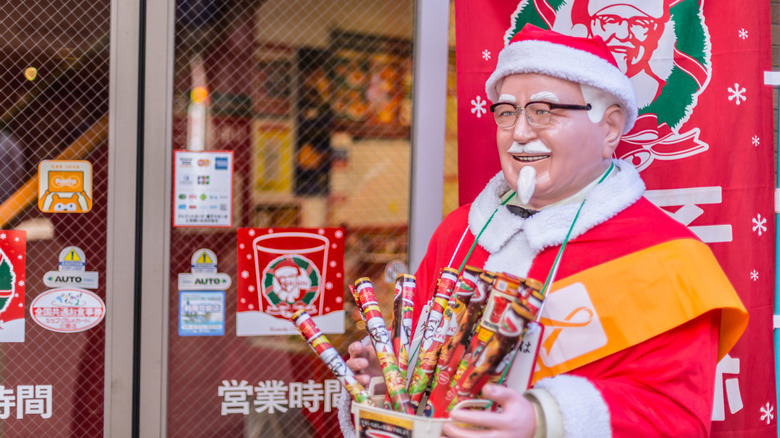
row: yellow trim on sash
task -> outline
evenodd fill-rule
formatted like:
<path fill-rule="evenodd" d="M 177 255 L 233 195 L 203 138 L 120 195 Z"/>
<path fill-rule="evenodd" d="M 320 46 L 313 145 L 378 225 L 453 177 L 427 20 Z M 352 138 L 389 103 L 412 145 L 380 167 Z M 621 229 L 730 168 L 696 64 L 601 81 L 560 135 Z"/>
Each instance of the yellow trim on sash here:
<path fill-rule="evenodd" d="M 708 247 L 702 242 L 692 239 L 680 239 L 661 244 L 624 256 L 557 281 L 546 299 L 541 322 L 545 324 L 545 332 L 533 381 L 563 373 L 592 362 L 642 342 L 713 310 L 721 309 L 721 320 L 718 361 L 735 345 L 747 325 L 748 313 Z"/>

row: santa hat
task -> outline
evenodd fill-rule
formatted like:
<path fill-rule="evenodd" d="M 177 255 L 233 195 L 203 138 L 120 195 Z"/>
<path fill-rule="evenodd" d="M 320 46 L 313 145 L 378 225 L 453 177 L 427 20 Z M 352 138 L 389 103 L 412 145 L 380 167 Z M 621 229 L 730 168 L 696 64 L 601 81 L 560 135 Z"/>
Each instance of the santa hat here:
<path fill-rule="evenodd" d="M 591 86 L 604 91 L 616 97 L 624 111 L 626 119 L 623 133 L 628 132 L 633 126 L 638 114 L 635 90 L 630 80 L 618 67 L 609 49 L 600 37 L 590 38 L 582 38 L 565 35 L 549 30 L 544 30 L 527 23 L 499 53 L 496 68 L 486 82 L 486 91 L 488 99 L 495 103 L 499 97 L 499 89 L 504 77 L 520 73 L 537 73 Z"/>
<path fill-rule="evenodd" d="M 278 271 L 280 269 L 288 267 L 290 268 L 294 268 L 299 276 L 300 274 L 300 267 L 289 257 L 285 257 L 285 258 L 278 262 L 273 268 L 274 273 Z"/>

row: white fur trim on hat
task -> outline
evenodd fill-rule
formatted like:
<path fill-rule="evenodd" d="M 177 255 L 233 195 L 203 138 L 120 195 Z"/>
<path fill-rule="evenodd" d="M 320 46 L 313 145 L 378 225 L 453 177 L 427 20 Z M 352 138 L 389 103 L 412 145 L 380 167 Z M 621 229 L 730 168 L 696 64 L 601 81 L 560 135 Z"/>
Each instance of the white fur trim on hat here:
<path fill-rule="evenodd" d="M 618 99 L 626 117 L 623 133 L 627 133 L 633 126 L 638 114 L 635 90 L 629 78 L 618 68 L 596 55 L 560 44 L 537 40 L 527 40 L 510 43 L 499 54 L 496 68 L 486 82 L 486 93 L 489 100 L 495 103 L 498 101 L 500 88 L 504 77 L 514 74 L 525 73 L 536 73 L 587 85 L 605 91 Z"/>

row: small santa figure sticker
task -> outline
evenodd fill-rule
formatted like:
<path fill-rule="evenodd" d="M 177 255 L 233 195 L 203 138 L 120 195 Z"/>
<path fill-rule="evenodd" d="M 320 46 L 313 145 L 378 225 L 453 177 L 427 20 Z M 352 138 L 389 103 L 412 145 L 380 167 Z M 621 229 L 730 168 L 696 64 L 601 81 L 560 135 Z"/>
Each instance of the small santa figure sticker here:
<path fill-rule="evenodd" d="M 344 333 L 343 286 L 344 232 L 342 228 L 288 229 L 265 229 L 243 228 L 238 230 L 237 335 L 242 336 L 291 334 L 298 333 L 290 319 L 297 310 L 305 309 L 325 333 Z"/>
<path fill-rule="evenodd" d="M 308 312 L 317 312 L 316 307 L 311 303 L 318 297 L 321 280 L 321 275 L 314 262 L 303 256 L 297 255 L 285 255 L 275 259 L 263 269 L 262 282 L 262 290 L 265 297 L 272 305 L 273 309 L 269 309 L 269 313 L 283 314 L 288 317 L 287 313 L 298 303 L 303 304 Z"/>

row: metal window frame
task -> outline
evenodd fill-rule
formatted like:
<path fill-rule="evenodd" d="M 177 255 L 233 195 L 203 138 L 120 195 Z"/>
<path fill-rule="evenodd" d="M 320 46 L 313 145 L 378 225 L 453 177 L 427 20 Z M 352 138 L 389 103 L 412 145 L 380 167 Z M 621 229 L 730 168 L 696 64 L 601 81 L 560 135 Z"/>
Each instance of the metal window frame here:
<path fill-rule="evenodd" d="M 168 350 L 170 285 L 169 281 L 171 228 L 172 143 L 175 0 L 163 1 L 147 1 L 145 12 L 144 78 L 143 145 L 144 156 L 143 171 L 144 177 L 141 263 L 143 274 L 141 281 L 142 298 L 141 339 L 140 351 L 141 359 L 140 388 L 139 437 L 167 436 L 167 418 Z"/>
<path fill-rule="evenodd" d="M 108 144 L 109 152 L 106 267 L 106 314 L 104 416 L 104 435 L 114 437 L 129 437 L 132 426 L 133 392 L 133 362 L 135 354 L 133 346 L 136 246 L 136 204 L 128 201 L 136 199 L 138 137 L 137 139 L 139 0 L 112 0 L 110 21 L 109 130 Z"/>
<path fill-rule="evenodd" d="M 448 35 L 450 0 L 417 0 L 415 6 L 413 92 L 412 129 L 412 159 L 411 166 L 409 236 L 409 266 L 411 273 L 415 271 L 426 251 L 430 238 L 443 217 L 443 198 L 447 79 Z"/>
<path fill-rule="evenodd" d="M 104 416 L 104 437 L 166 436 L 167 388 L 168 286 L 170 228 L 170 194 L 172 119 L 174 0 L 151 2 L 144 0 L 111 0 L 111 33 L 109 97 L 109 174 L 107 263 L 106 366 Z"/>
<path fill-rule="evenodd" d="M 168 338 L 172 152 L 172 125 L 175 0 L 150 2 L 146 0 L 112 0 L 109 111 L 109 174 L 108 215 L 105 413 L 104 435 L 114 437 L 166 437 L 167 400 Z M 415 3 L 415 57 L 412 134 L 412 178 L 410 186 L 409 259 L 413 271 L 424 254 L 429 239 L 442 217 L 443 194 L 445 111 L 421 111 L 421 108 L 446 107 L 449 0 L 434 0 Z M 126 202 L 140 197 L 140 203 Z"/>

